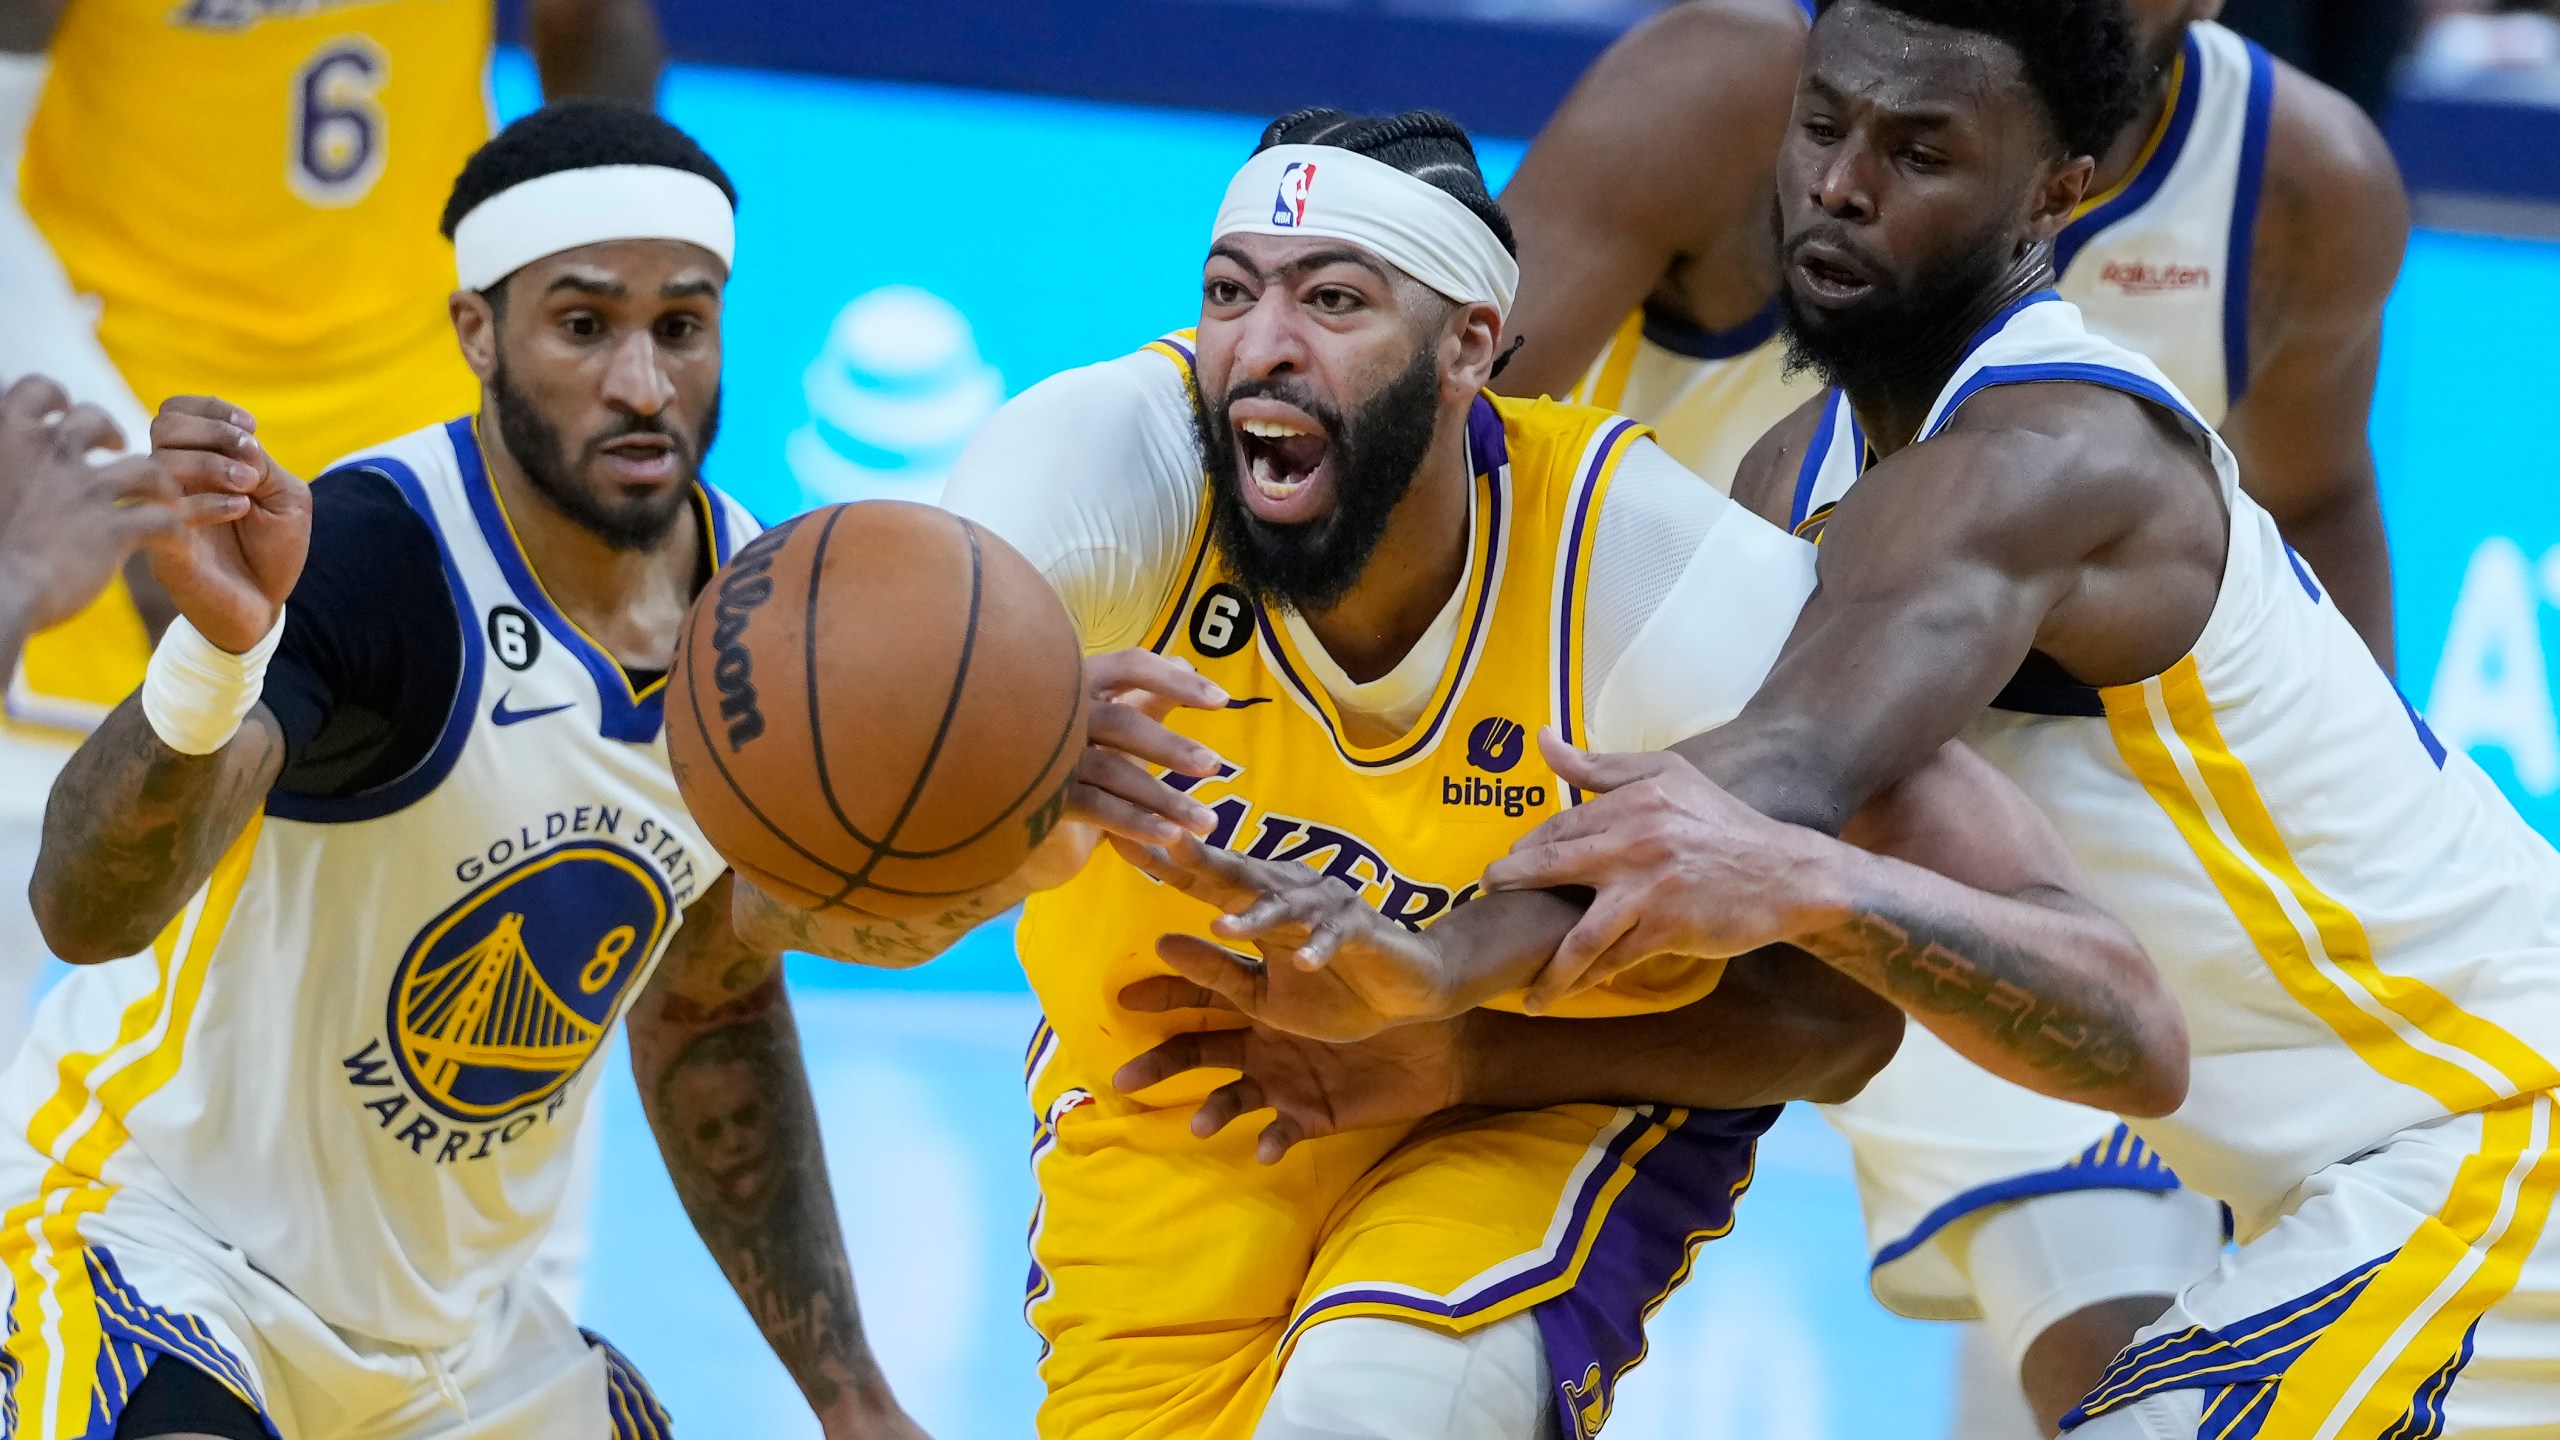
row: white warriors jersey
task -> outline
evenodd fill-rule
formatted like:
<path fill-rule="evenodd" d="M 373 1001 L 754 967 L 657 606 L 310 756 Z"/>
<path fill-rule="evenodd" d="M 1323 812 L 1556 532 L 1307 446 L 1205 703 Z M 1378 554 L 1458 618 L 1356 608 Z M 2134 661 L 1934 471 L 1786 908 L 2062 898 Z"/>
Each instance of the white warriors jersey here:
<path fill-rule="evenodd" d="M 69 1212 L 111 1188 L 139 1190 L 234 1248 L 333 1326 L 392 1344 L 442 1349 L 465 1340 L 490 1297 L 525 1265 L 557 1208 L 606 1041 L 694 901 L 725 869 L 681 806 L 661 737 L 659 685 L 635 695 L 623 671 L 551 604 L 518 545 L 466 419 L 410 434 L 343 464 L 386 475 L 436 532 L 460 625 L 461 681 L 431 756 L 399 780 L 343 800 L 274 794 L 149 955 L 76 971 L 45 1001 L 24 1055 L 0 1083 L 0 1121 L 53 1160 L 36 1206 Z M 697 499 L 715 560 L 755 531 L 742 509 L 706 490 Z"/>
<path fill-rule="evenodd" d="M 1920 435 L 1923 443 L 1983 388 L 2067 381 L 2124 390 L 2191 420 L 2210 449 L 2229 511 L 2229 555 L 2211 618 L 2189 654 L 2155 679 L 2093 691 L 2036 656 L 1964 737 L 2017 782 L 2056 824 L 2107 905 L 2133 929 L 2181 1001 L 2195 1056 L 2190 1099 L 2174 1116 L 2133 1125 L 2190 1185 L 2234 1205 L 2244 1239 L 2271 1222 L 2284 1195 L 2316 1168 L 2362 1151 L 2407 1126 L 2560 1084 L 2560 859 L 2466 757 L 2446 751 L 2411 710 L 2261 508 L 2241 490 L 2237 461 L 2154 364 L 2088 331 L 2074 306 L 2048 290 L 2021 302 L 1987 327 L 1941 393 Z M 1818 540 L 1821 519 L 1861 477 L 1868 449 L 1845 395 L 1831 396 L 1796 482 L 1791 520 Z"/>
<path fill-rule="evenodd" d="M 2273 61 L 2253 43 L 2216 23 L 2190 24 L 2170 80 L 2171 100 L 2125 179 L 2084 203 L 2054 245 L 2059 292 L 2081 308 L 2088 328 L 2152 359 L 2210 423 L 2218 425 L 2247 386 L 2249 278 L 2274 81 Z M 1617 410 L 1652 426 L 1667 453 L 1727 491 L 1743 457 L 1766 432 L 1822 390 L 1810 374 L 1787 375 L 1776 302 L 1762 314 L 1729 332 L 1706 332 L 1661 312 L 1631 314 L 1571 396 L 1578 402 Z"/>

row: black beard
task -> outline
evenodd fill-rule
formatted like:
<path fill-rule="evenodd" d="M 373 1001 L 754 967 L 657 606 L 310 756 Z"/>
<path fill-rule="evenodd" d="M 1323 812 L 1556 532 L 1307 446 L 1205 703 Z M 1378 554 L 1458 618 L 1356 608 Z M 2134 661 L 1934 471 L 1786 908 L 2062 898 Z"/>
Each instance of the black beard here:
<path fill-rule="evenodd" d="M 1348 421 L 1288 379 L 1237 384 L 1213 412 L 1205 403 L 1194 408 L 1197 437 L 1209 486 L 1213 540 L 1235 584 L 1260 607 L 1275 606 L 1302 614 L 1329 608 L 1354 586 L 1382 539 L 1393 513 L 1409 490 L 1436 436 L 1439 379 L 1437 345 L 1419 346 L 1411 364 L 1366 401 Z M 1336 505 L 1322 520 L 1293 525 L 1273 525 L 1255 516 L 1245 503 L 1229 409 L 1235 401 L 1261 395 L 1295 404 L 1323 427 L 1336 480 Z"/>
<path fill-rule="evenodd" d="M 704 420 L 699 450 L 693 447 L 659 415 L 626 415 L 616 427 L 589 439 L 578 456 L 571 457 L 557 430 L 511 382 L 502 355 L 488 383 L 502 443 L 531 483 L 557 510 L 619 552 L 649 551 L 665 539 L 688 504 L 698 478 L 699 461 L 717 433 L 720 400 L 717 392 Z M 683 481 L 663 492 L 615 503 L 600 499 L 578 476 L 606 442 L 629 434 L 660 434 L 672 440 Z"/>
<path fill-rule="evenodd" d="M 1787 347 L 1786 373 L 1791 376 L 1810 371 L 1829 384 L 1859 394 L 1935 378 L 1971 336 L 1967 326 L 1976 307 L 2010 269 L 2013 257 L 1995 230 L 1960 248 L 1952 261 L 1894 286 L 1878 280 L 1866 299 L 1845 311 L 1804 305 L 1793 292 L 1791 263 L 1780 296 Z"/>

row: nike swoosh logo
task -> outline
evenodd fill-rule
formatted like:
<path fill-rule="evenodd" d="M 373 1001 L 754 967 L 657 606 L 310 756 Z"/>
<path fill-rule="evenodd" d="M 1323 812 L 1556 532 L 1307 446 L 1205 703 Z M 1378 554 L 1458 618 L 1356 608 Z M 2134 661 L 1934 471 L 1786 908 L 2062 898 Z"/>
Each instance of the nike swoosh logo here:
<path fill-rule="evenodd" d="M 493 724 L 501 727 L 510 726 L 526 721 L 573 708 L 574 701 L 546 707 L 522 710 L 511 710 L 507 703 L 507 696 L 503 694 L 493 707 L 490 717 Z"/>
<path fill-rule="evenodd" d="M 1239 699 L 1230 699 L 1225 708 L 1233 710 L 1244 709 L 1259 705 L 1271 703 L 1272 697 L 1254 697 Z"/>

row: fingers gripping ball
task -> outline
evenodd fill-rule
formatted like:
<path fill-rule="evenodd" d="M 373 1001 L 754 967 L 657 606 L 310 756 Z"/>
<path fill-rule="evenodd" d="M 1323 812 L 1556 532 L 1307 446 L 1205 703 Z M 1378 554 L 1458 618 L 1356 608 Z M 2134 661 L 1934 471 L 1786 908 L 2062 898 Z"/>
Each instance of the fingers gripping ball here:
<path fill-rule="evenodd" d="M 678 785 L 699 826 L 730 862 L 777 899 L 810 908 L 842 903 L 887 916 L 925 915 L 1014 872 L 1062 816 L 1071 772 L 1085 745 L 1086 713 L 1079 639 L 1052 588 L 1017 552 L 991 533 L 931 506 L 874 500 L 819 509 L 767 533 L 740 551 L 693 603 L 679 643 L 667 700 L 668 745 Z"/>

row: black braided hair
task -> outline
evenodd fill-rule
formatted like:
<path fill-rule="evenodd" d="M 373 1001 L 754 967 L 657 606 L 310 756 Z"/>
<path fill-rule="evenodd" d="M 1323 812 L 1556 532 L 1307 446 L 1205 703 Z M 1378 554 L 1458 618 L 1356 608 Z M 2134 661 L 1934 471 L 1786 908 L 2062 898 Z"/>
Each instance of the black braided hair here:
<path fill-rule="evenodd" d="M 440 220 L 440 231 L 450 239 L 463 218 L 484 201 L 518 184 L 553 173 L 611 165 L 657 166 L 690 172 L 713 182 L 735 207 L 738 193 L 726 173 L 692 138 L 648 108 L 621 102 L 576 98 L 547 105 L 514 121 L 470 156 L 456 181 Z"/>
<path fill-rule="evenodd" d="M 1379 161 L 1411 175 L 1458 200 L 1487 225 L 1507 251 L 1517 257 L 1517 246 L 1510 222 L 1486 185 L 1470 138 L 1459 123 L 1438 111 L 1416 110 L 1392 116 L 1362 116 L 1318 106 L 1281 115 L 1265 129 L 1255 153 L 1283 144 L 1319 145 L 1344 149 Z"/>
<path fill-rule="evenodd" d="M 1986 35 L 2005 44 L 2020 56 L 2026 79 L 2042 101 L 2058 137 L 2071 155 L 2100 156 L 2140 109 L 2142 86 L 2130 23 L 2123 0 L 1865 0 L 1874 5 L 1929 24 Z M 1818 0 L 1821 13 L 1837 8 L 1838 0 Z"/>

